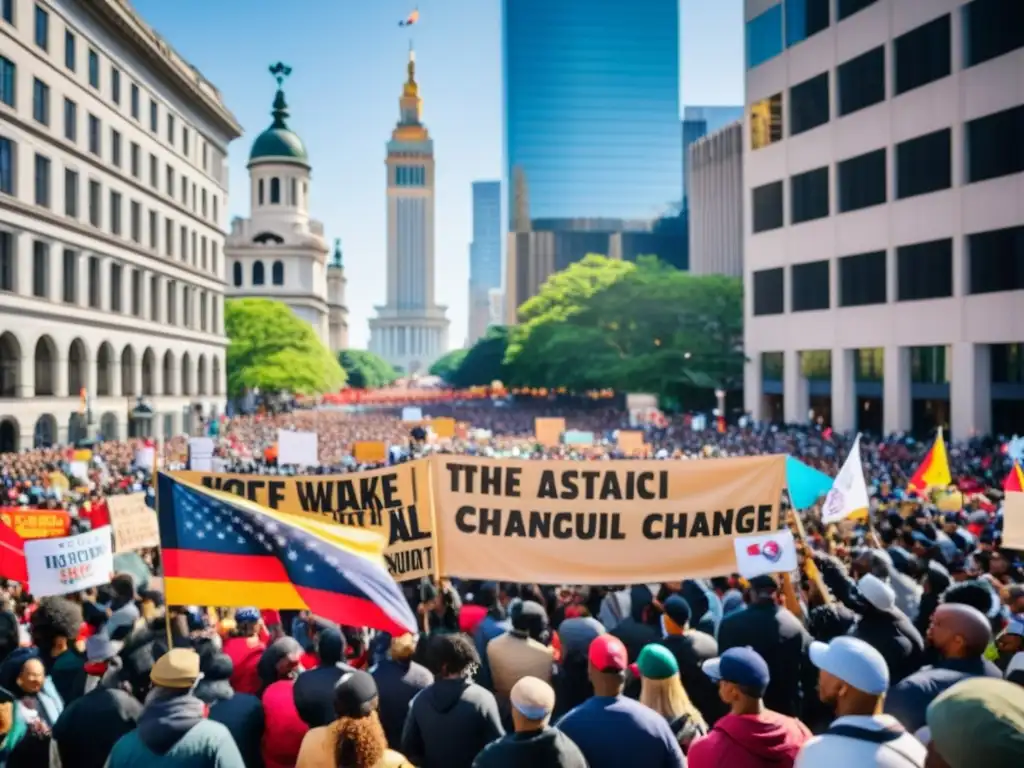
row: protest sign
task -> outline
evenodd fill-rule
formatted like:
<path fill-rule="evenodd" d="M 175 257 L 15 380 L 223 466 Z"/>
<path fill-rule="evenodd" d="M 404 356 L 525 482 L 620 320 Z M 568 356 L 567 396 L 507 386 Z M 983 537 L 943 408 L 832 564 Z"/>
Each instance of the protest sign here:
<path fill-rule="evenodd" d="M 111 527 L 105 526 L 76 536 L 34 540 L 25 543 L 25 554 L 29 581 L 34 597 L 42 597 L 62 595 L 101 585 L 109 582 L 113 574 L 113 555 Z"/>
<path fill-rule="evenodd" d="M 428 490 L 429 480 L 426 460 L 417 460 L 387 468 L 341 475 L 288 477 L 206 473 L 186 471 L 169 473 L 176 479 L 242 497 L 275 511 L 376 531 L 388 537 L 389 544 L 384 554 L 391 574 L 397 581 L 417 579 L 434 573 L 434 544 Z"/>
<path fill-rule="evenodd" d="M 1003 537 L 1002 541 L 1003 547 L 1009 549 L 1024 550 L 1024 492 L 1006 492 L 1003 508 Z"/>
<path fill-rule="evenodd" d="M 352 456 L 359 463 L 366 464 L 385 463 L 388 458 L 388 447 L 387 443 L 380 441 L 358 441 L 352 444 Z"/>
<path fill-rule="evenodd" d="M 188 468 L 197 471 L 212 471 L 215 446 L 214 440 L 210 437 L 191 437 L 188 442 Z"/>
<path fill-rule="evenodd" d="M 778 529 L 778 508 L 785 477 L 785 458 L 780 455 L 723 459 L 708 462 L 612 461 L 583 465 L 554 460 L 494 460 L 465 456 L 434 456 L 432 463 L 438 557 L 443 574 L 470 579 L 521 581 L 527 573 L 531 582 L 553 584 L 632 584 L 716 576 L 732 572 L 736 562 L 732 540 L 735 536 L 772 532 Z"/>
<path fill-rule="evenodd" d="M 750 579 L 761 575 L 792 572 L 798 569 L 798 561 L 794 536 L 791 530 L 785 529 L 761 535 L 735 537 L 734 542 L 736 561 L 736 570 L 742 578 Z"/>
<path fill-rule="evenodd" d="M 316 432 L 278 429 L 278 452 L 277 461 L 279 465 L 294 465 L 306 467 L 314 467 L 319 465 L 318 450 L 318 436 Z"/>
<path fill-rule="evenodd" d="M 160 546 L 159 527 L 155 511 L 146 505 L 146 493 L 141 492 L 125 495 L 107 497 L 107 508 L 113 532 L 116 553 Z"/>
<path fill-rule="evenodd" d="M 456 422 L 454 418 L 448 417 L 436 417 L 430 421 L 431 429 L 436 436 L 441 439 L 450 439 L 455 437 Z"/>
<path fill-rule="evenodd" d="M 60 510 L 46 510 L 14 509 L 4 508 L 0 515 L 0 522 L 12 529 L 23 539 L 35 539 L 67 536 L 70 529 L 70 516 L 68 512 Z"/>
<path fill-rule="evenodd" d="M 548 418 L 535 418 L 535 434 L 537 442 L 546 447 L 554 447 L 559 445 L 561 441 L 561 437 L 566 428 L 565 419 L 560 417 L 552 417 Z"/>
<path fill-rule="evenodd" d="M 566 445 L 579 446 L 592 446 L 595 442 L 595 436 L 593 432 L 576 430 L 568 430 L 564 432 L 563 440 Z"/>
<path fill-rule="evenodd" d="M 619 430 L 616 435 L 617 449 L 628 455 L 642 455 L 646 453 L 647 449 L 645 442 L 644 432 L 637 430 Z"/>
<path fill-rule="evenodd" d="M 402 409 L 402 422 L 421 422 L 423 419 L 422 408 L 415 406 L 407 406 Z"/>

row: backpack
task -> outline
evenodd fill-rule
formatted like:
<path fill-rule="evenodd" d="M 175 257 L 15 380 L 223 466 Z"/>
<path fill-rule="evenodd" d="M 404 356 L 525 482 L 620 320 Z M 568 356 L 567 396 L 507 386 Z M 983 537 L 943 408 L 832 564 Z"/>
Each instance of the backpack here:
<path fill-rule="evenodd" d="M 880 745 L 887 748 L 904 759 L 908 765 L 916 768 L 919 764 L 916 759 L 900 749 L 894 743 L 908 732 L 901 726 L 897 726 L 880 729 L 873 729 L 863 728 L 853 725 L 842 724 L 831 726 L 824 734 L 839 736 Z"/>

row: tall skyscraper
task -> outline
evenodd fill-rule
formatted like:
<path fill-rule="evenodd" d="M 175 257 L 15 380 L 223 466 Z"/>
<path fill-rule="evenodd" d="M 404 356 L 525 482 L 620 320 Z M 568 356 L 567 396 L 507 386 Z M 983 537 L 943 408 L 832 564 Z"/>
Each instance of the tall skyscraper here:
<path fill-rule="evenodd" d="M 515 199 L 529 200 L 529 219 L 608 218 L 650 221 L 671 211 L 682 202 L 679 84 L 679 0 L 503 0 L 503 52 L 506 180 L 510 225 L 517 215 Z M 523 184 L 510 183 L 519 173 Z"/>
<path fill-rule="evenodd" d="M 501 181 L 478 181 L 472 183 L 473 217 L 473 240 L 470 247 L 469 308 L 468 344 L 472 344 L 484 334 L 490 324 L 490 292 L 496 289 L 500 291 L 502 279 L 502 243 L 503 237 L 501 215 Z"/>
<path fill-rule="evenodd" d="M 400 101 L 400 118 L 387 145 L 387 305 L 377 307 L 377 317 L 370 319 L 370 349 L 407 374 L 423 373 L 431 363 L 448 350 L 448 322 L 445 306 L 435 305 L 434 246 L 434 169 L 433 142 L 421 120 L 422 104 L 415 76 L 415 53 L 410 49 L 406 81 Z"/>
<path fill-rule="evenodd" d="M 698 140 L 709 134 L 717 131 L 730 123 L 743 118 L 743 106 L 685 106 L 683 111 L 682 132 L 683 164 L 683 210 L 689 209 L 690 182 L 689 148 Z"/>

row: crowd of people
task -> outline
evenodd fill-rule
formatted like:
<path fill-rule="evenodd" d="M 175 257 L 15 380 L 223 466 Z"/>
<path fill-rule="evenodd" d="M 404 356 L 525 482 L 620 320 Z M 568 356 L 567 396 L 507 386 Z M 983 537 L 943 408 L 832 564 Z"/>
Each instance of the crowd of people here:
<path fill-rule="evenodd" d="M 814 507 L 803 515 L 807 538 L 791 593 L 777 576 L 715 578 L 646 585 L 537 585 L 524 572 L 521 583 L 449 581 L 410 585 L 406 592 L 424 627 L 418 635 L 391 636 L 359 627 L 340 627 L 303 612 L 165 605 L 163 595 L 137 574 L 119 573 L 104 588 L 39 601 L 7 581 L 0 619 L 0 767 L 205 766 L 263 768 L 444 768 L 676 766 L 746 768 L 881 766 L 951 768 L 1024 766 L 1024 574 L 1019 552 L 1001 548 L 1000 483 L 1012 465 L 998 437 L 948 445 L 951 472 L 961 491 L 956 509 L 905 493 L 906 483 L 929 445 L 900 435 L 860 442 L 873 500 L 873 522 L 823 526 Z M 398 449 L 392 460 L 424 450 L 575 460 L 618 458 L 613 432 L 629 427 L 629 414 L 599 402 L 580 409 L 541 402 L 497 405 L 480 401 L 426 406 L 429 416 L 451 416 L 472 429 L 443 444 L 414 440 L 399 410 L 302 410 L 221 420 L 206 430 L 226 471 L 283 473 L 268 454 L 281 428 L 317 431 L 321 466 L 302 471 L 327 474 L 359 469 L 350 452 L 355 441 L 383 441 Z M 108 441 L 95 444 L 87 478 L 70 476 L 71 451 L 47 448 L 0 456 L 1 507 L 65 509 L 87 528 L 89 507 L 111 494 L 151 489 L 151 466 L 139 466 L 140 441 Z M 647 431 L 652 456 L 669 461 L 784 452 L 835 475 L 852 439 L 815 428 L 760 425 L 696 431 L 678 417 Z M 568 428 L 595 433 L 595 447 L 541 446 L 531 433 L 537 416 L 563 416 Z M 179 469 L 187 459 L 188 439 L 163 441 L 159 466 Z"/>

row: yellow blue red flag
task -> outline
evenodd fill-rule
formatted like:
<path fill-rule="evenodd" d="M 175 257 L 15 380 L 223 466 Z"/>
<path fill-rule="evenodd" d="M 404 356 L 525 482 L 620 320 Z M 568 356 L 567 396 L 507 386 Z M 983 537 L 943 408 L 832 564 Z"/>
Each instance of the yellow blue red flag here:
<path fill-rule="evenodd" d="M 412 11 L 405 19 L 398 22 L 398 25 L 401 27 L 411 26 L 415 24 L 419 21 L 419 13 L 418 8 Z"/>

